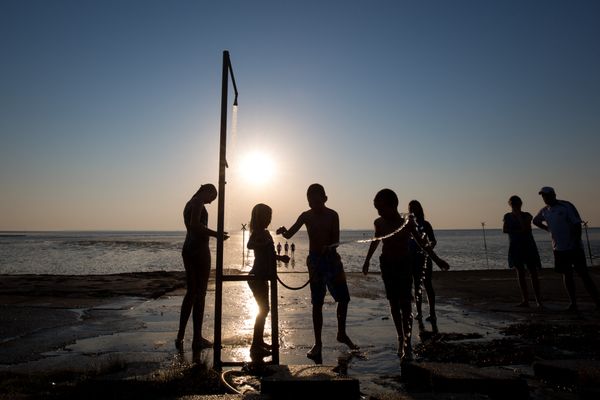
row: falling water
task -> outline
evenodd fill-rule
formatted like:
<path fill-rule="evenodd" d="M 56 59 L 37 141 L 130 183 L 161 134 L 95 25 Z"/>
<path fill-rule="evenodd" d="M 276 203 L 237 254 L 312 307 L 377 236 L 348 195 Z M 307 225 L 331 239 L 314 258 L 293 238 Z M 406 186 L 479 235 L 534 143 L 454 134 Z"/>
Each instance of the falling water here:
<path fill-rule="evenodd" d="M 237 161 L 237 138 L 238 108 L 237 104 L 232 106 L 231 123 L 231 142 L 228 148 L 228 152 L 229 156 L 227 158 L 228 167 L 234 166 Z M 232 226 L 230 217 L 232 208 L 232 201 L 235 197 L 235 179 L 230 169 L 227 175 L 228 175 L 227 179 L 228 187 L 226 188 L 227 192 L 225 208 L 225 219 L 224 224 L 226 229 L 236 229 L 238 225 Z"/>

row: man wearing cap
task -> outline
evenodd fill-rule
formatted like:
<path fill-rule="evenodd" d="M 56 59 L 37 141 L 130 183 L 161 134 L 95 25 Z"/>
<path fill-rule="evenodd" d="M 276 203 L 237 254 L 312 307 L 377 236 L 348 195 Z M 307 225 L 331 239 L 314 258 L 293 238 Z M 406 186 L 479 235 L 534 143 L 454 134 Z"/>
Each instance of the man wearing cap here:
<path fill-rule="evenodd" d="M 545 186 L 541 188 L 539 192 L 546 206 L 541 209 L 533 219 L 533 224 L 542 229 L 551 233 L 555 264 L 555 270 L 563 274 L 564 284 L 571 303 L 567 311 L 577 311 L 575 284 L 573 277 L 573 269 L 577 272 L 583 281 L 585 287 L 596 304 L 596 309 L 600 311 L 600 298 L 596 286 L 587 269 L 586 260 L 581 237 L 582 233 L 581 219 L 577 210 L 574 205 L 567 201 L 557 200 L 554 188 Z"/>

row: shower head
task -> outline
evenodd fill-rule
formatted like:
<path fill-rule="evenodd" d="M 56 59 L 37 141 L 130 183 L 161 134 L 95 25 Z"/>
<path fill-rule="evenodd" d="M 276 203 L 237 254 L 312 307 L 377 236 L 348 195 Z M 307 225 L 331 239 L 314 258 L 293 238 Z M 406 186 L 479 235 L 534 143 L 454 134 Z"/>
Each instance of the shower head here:
<path fill-rule="evenodd" d="M 236 106 L 237 108 L 238 104 L 238 98 L 237 93 L 236 93 L 233 104 L 233 106 Z"/>

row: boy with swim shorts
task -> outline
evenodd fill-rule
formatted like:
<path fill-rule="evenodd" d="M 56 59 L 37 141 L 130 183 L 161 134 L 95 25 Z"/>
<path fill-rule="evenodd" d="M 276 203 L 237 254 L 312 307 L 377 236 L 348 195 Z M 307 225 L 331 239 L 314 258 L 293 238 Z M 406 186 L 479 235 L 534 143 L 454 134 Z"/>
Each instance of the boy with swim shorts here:
<path fill-rule="evenodd" d="M 346 334 L 346 320 L 348 305 L 350 298 L 342 262 L 335 245 L 339 242 L 339 217 L 337 212 L 325 206 L 327 199 L 323 186 L 319 184 L 311 184 L 307 191 L 307 198 L 310 209 L 302 213 L 294 224 L 289 230 L 282 226 L 275 232 L 289 240 L 305 224 L 309 238 L 309 254 L 307 258 L 307 264 L 309 273 L 312 309 L 312 315 L 315 343 L 311 350 L 307 353 L 307 357 L 317 362 L 321 362 L 322 356 L 322 344 L 321 335 L 323 322 L 322 309 L 327 288 L 338 305 L 337 310 L 337 341 L 345 344 L 351 349 L 359 349 Z"/>

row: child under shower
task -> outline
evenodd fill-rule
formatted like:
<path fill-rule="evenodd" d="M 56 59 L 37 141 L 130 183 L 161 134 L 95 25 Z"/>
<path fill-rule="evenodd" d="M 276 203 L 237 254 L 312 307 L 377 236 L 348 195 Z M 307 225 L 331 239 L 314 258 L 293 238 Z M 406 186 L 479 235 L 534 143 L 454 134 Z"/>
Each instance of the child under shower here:
<path fill-rule="evenodd" d="M 258 306 L 258 313 L 255 320 L 253 338 L 250 352 L 250 356 L 253 361 L 260 360 L 271 355 L 272 346 L 264 342 L 264 329 L 266 318 L 270 310 L 269 305 L 269 287 L 268 280 L 272 279 L 276 273 L 276 261 L 282 261 L 287 264 L 290 259 L 287 255 L 280 255 L 276 254 L 273 239 L 267 229 L 271 221 L 272 215 L 272 209 L 266 204 L 259 203 L 253 207 L 251 215 L 250 226 L 250 237 L 246 247 L 254 251 L 254 263 L 250 272 L 256 279 L 247 281 L 253 294 Z"/>

